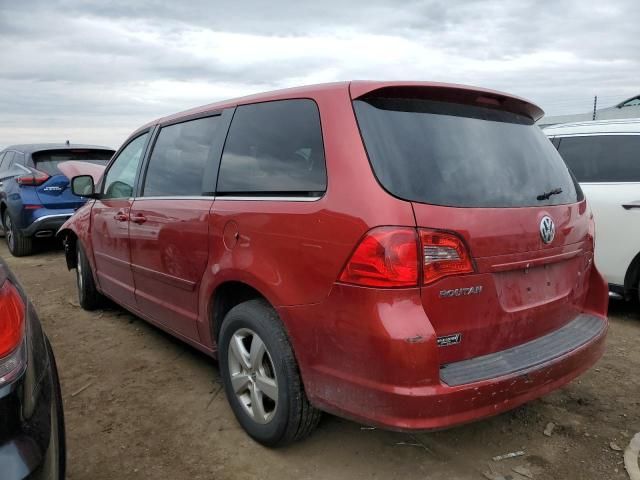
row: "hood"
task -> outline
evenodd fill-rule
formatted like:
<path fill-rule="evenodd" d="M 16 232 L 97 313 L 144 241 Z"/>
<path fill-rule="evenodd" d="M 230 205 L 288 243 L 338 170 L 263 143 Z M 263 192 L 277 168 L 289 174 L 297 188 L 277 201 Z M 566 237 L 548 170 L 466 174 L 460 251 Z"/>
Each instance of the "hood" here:
<path fill-rule="evenodd" d="M 94 183 L 98 183 L 102 176 L 107 165 L 98 165 L 98 164 L 80 161 L 66 161 L 58 164 L 58 168 L 67 178 L 71 179 L 76 176 L 83 175 L 90 175 L 93 177 Z"/>

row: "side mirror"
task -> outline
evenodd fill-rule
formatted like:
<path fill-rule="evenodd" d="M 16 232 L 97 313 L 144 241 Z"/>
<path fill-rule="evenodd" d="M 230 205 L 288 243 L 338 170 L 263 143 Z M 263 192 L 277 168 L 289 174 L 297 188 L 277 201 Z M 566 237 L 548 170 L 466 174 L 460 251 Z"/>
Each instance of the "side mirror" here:
<path fill-rule="evenodd" d="M 95 192 L 95 186 L 93 178 L 91 175 L 80 175 L 72 178 L 71 183 L 71 189 L 74 194 L 80 196 L 90 198 L 97 198 L 97 194 Z"/>

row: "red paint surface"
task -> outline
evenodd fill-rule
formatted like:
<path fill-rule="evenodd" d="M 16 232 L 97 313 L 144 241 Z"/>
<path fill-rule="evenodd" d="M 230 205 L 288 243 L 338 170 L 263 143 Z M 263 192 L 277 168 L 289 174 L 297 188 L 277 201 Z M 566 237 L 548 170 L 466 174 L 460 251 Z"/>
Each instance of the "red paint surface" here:
<path fill-rule="evenodd" d="M 91 246 L 85 246 L 87 254 L 94 258 L 95 272 L 100 290 L 105 294 L 127 307 L 135 307 L 135 289 L 131 264 L 129 233 L 129 218 L 132 201 L 128 199 L 105 199 L 96 201 L 91 208 L 90 220 L 90 232 Z M 89 225 L 83 225 L 88 231 Z"/>
<path fill-rule="evenodd" d="M 215 354 L 212 302 L 219 287 L 227 282 L 242 282 L 260 292 L 278 311 L 289 334 L 300 367 L 306 391 L 314 404 L 337 414 L 393 428 L 410 429 L 441 428 L 498 413 L 560 387 L 592 365 L 603 354 L 604 334 L 589 344 L 531 372 L 452 388 L 439 381 L 439 365 L 512 347 L 562 327 L 581 311 L 596 314 L 606 322 L 607 285 L 592 264 L 593 246 L 586 203 L 542 208 L 494 209 L 463 209 L 414 204 L 392 197 L 379 186 L 371 170 L 351 107 L 351 97 L 384 87 L 402 88 L 401 84 L 357 82 L 281 91 L 193 109 L 155 122 L 160 123 L 189 114 L 260 101 L 290 98 L 314 98 L 320 109 L 328 177 L 327 193 L 315 202 L 299 202 L 210 199 L 107 201 L 90 202 L 62 227 L 76 233 L 89 255 L 101 291 L 136 313 L 204 351 Z M 475 273 L 447 277 L 424 287 L 386 289 L 341 285 L 337 280 L 347 260 L 368 230 L 386 225 L 453 230 L 464 240 L 473 260 Z M 556 239 L 549 246 L 542 244 L 538 229 L 542 215 L 550 215 L 556 223 Z M 540 109 L 523 101 L 493 92 L 480 92 L 504 98 L 510 109 L 538 115 Z M 482 285 L 482 294 L 440 299 L 440 290 Z M 419 84 L 445 96 L 469 94 L 469 87 Z M 438 348 L 436 336 L 462 332 L 461 344 Z M 123 222 L 113 218 L 121 212 L 131 219 Z"/>
<path fill-rule="evenodd" d="M 208 227 L 209 213 L 214 200 L 170 200 L 137 198 L 132 204 L 129 232 L 132 270 L 135 287 L 136 307 L 160 323 L 190 338 L 198 338 L 197 328 L 198 306 L 198 286 L 203 276 L 209 257 Z"/>

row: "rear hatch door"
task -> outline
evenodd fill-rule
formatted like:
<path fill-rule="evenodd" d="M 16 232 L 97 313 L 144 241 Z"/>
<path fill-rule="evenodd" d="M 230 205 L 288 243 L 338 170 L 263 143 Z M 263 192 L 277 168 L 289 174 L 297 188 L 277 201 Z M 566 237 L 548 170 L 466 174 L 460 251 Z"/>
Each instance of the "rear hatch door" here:
<path fill-rule="evenodd" d="M 541 336 L 568 323 L 580 310 L 586 288 L 585 273 L 592 260 L 589 212 L 580 189 L 555 149 L 534 123 L 529 106 L 490 94 L 467 92 L 455 96 L 445 90 L 379 91 L 354 101 L 354 108 L 373 169 L 380 183 L 393 195 L 412 202 L 417 226 L 422 232 L 442 232 L 454 239 L 471 258 L 472 272 L 424 278 L 422 289 L 423 306 L 440 340 L 440 361 L 447 363 L 506 349 Z"/>
<path fill-rule="evenodd" d="M 39 199 L 43 206 L 50 209 L 60 208 L 59 209 L 77 208 L 85 202 L 81 198 L 73 194 L 70 187 L 70 180 L 65 176 L 60 174 L 51 176 L 43 183 L 35 188 Z"/>

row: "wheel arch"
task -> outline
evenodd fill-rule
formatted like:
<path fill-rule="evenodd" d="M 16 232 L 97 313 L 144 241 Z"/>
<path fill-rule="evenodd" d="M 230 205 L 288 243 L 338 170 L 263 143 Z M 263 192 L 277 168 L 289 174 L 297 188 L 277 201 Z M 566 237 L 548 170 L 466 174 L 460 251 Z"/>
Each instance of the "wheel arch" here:
<path fill-rule="evenodd" d="M 0 223 L 4 229 L 5 225 L 5 215 L 6 211 L 11 216 L 11 212 L 14 208 L 9 203 L 6 198 L 3 198 L 1 202 L 0 203 Z"/>
<path fill-rule="evenodd" d="M 235 306 L 252 299 L 261 299 L 273 306 L 266 296 L 253 286 L 242 281 L 234 280 L 229 280 L 218 284 L 213 291 L 209 303 L 211 336 L 213 341 L 217 344 L 223 320 L 227 313 Z"/>
<path fill-rule="evenodd" d="M 56 233 L 56 237 L 62 241 L 64 246 L 66 262 L 69 270 L 75 268 L 77 263 L 76 252 L 76 247 L 79 241 L 82 245 L 94 274 L 96 277 L 95 265 L 92 250 L 90 231 L 91 227 L 90 217 L 91 207 L 90 203 L 85 205 L 75 212 L 60 228 Z"/>
<path fill-rule="evenodd" d="M 635 256 L 629 265 L 625 274 L 624 281 L 624 295 L 627 300 L 633 297 L 634 292 L 638 290 L 638 285 L 640 281 L 640 252 L 635 255 Z"/>
<path fill-rule="evenodd" d="M 62 240 L 64 248 L 66 263 L 68 270 L 76 268 L 77 264 L 76 248 L 78 237 L 72 229 L 64 227 L 55 235 Z"/>

